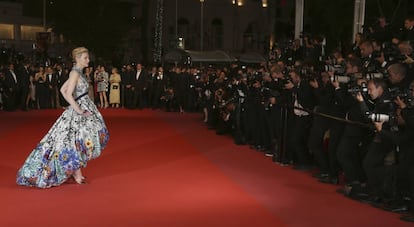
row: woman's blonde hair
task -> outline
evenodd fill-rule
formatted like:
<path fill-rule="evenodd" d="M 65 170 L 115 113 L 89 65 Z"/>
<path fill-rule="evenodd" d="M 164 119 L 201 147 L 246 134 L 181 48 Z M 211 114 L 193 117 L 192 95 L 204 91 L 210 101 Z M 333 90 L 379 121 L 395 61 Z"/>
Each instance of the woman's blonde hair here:
<path fill-rule="evenodd" d="M 76 58 L 81 56 L 84 53 L 88 53 L 88 49 L 87 49 L 84 47 L 80 47 L 73 49 L 72 54 L 73 61 L 74 60 L 76 60 Z"/>

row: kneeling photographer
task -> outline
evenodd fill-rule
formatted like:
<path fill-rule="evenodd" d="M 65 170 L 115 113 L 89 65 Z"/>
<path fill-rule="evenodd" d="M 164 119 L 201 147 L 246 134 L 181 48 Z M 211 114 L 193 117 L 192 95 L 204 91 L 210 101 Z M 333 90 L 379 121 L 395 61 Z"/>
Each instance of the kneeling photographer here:
<path fill-rule="evenodd" d="M 399 211 L 410 211 L 407 215 L 402 216 L 401 219 L 405 221 L 414 222 L 414 151 L 414 140 L 413 142 L 414 134 L 414 82 L 411 82 L 409 89 L 409 96 L 403 99 L 397 98 L 396 102 L 399 108 L 399 113 L 400 121 L 402 121 L 402 125 L 401 130 L 397 133 L 391 133 L 381 129 L 381 123 L 378 128 L 383 137 L 391 140 L 399 147 L 397 171 L 397 180 L 396 184 L 400 197 L 406 197 L 410 198 L 411 203 L 401 203 L 391 204 L 387 207 Z"/>
<path fill-rule="evenodd" d="M 388 154 L 395 149 L 395 145 L 390 140 L 385 140 L 377 133 L 376 133 L 363 160 L 363 166 L 367 179 L 367 187 L 352 188 L 351 195 L 356 197 L 358 199 L 371 202 L 379 202 L 382 198 L 390 196 L 390 191 L 384 187 L 385 180 L 390 170 L 384 161 Z M 369 81 L 368 80 L 367 89 L 369 97 L 364 97 L 361 93 L 357 93 L 356 98 L 359 102 L 360 107 L 362 112 L 366 114 L 366 123 L 383 121 L 385 122 L 382 126 L 385 130 L 395 131 L 396 124 L 393 120 L 395 115 L 395 108 L 388 92 L 388 89 L 385 81 L 381 79 L 376 78 Z M 370 109 L 368 105 L 372 106 Z"/>
<path fill-rule="evenodd" d="M 385 121 L 376 122 L 375 125 L 378 133 L 377 134 L 383 141 L 387 141 L 397 147 L 397 162 L 391 172 L 395 176 L 385 179 L 384 185 L 389 185 L 389 188 L 393 190 L 394 197 L 392 200 L 386 201 L 380 207 L 388 211 L 401 212 L 406 212 L 410 206 L 411 209 L 409 214 L 401 217 L 402 220 L 414 222 L 414 166 L 413 168 L 414 160 L 414 140 L 413 142 L 414 134 L 414 81 L 410 85 L 408 94 L 403 96 L 405 98 L 396 97 L 395 102 L 398 107 L 397 111 L 398 131 L 387 130 L 383 125 Z M 404 199 L 405 196 L 411 198 L 411 204 L 408 204 Z"/>

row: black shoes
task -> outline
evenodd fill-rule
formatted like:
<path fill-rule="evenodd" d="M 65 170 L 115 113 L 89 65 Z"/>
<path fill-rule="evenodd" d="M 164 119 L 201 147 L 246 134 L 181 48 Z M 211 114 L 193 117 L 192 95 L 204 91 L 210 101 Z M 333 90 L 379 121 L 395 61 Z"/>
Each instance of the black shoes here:
<path fill-rule="evenodd" d="M 404 215 L 400 217 L 401 220 L 409 222 L 414 222 L 414 214 L 410 214 L 408 215 Z"/>
<path fill-rule="evenodd" d="M 329 177 L 329 174 L 328 173 L 320 172 L 318 173 L 316 173 L 311 176 L 318 179 L 320 179 L 324 178 Z"/>
<path fill-rule="evenodd" d="M 388 211 L 396 213 L 405 213 L 409 211 L 409 205 L 408 201 L 400 199 L 396 200 L 393 200 L 387 201 L 378 206 L 375 207 L 380 208 L 386 211 Z"/>
<path fill-rule="evenodd" d="M 339 184 L 339 180 L 338 177 L 332 177 L 328 175 L 329 176 L 319 178 L 319 182 L 323 183 L 332 184 L 336 185 Z"/>
<path fill-rule="evenodd" d="M 302 171 L 308 171 L 312 169 L 312 167 L 308 165 L 296 165 L 292 168 L 295 170 Z"/>

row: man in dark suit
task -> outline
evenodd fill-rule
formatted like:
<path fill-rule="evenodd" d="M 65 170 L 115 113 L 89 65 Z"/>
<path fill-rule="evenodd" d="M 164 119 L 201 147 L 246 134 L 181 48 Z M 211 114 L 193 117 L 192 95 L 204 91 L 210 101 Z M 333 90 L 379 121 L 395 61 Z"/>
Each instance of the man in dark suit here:
<path fill-rule="evenodd" d="M 188 93 L 189 88 L 190 90 L 190 81 L 189 74 L 187 73 L 185 68 L 180 69 L 182 68 L 177 67 L 176 69 L 175 80 L 175 93 L 179 107 L 181 113 L 188 110 L 187 106 Z"/>
<path fill-rule="evenodd" d="M 310 158 L 310 154 L 307 147 L 308 141 L 309 133 L 312 123 L 312 116 L 307 112 L 300 109 L 314 110 L 315 103 L 316 98 L 313 93 L 313 88 L 310 86 L 309 81 L 303 79 L 299 71 L 294 70 L 289 73 L 290 81 L 285 85 L 285 89 L 291 90 L 293 98 L 293 117 L 294 125 L 292 129 L 291 142 L 292 148 L 297 160 L 297 162 L 294 168 L 298 170 L 309 170 L 311 162 Z"/>
<path fill-rule="evenodd" d="M 401 39 L 403 41 L 408 41 L 413 42 L 414 40 L 414 17 L 412 16 L 408 17 L 407 17 L 404 22 L 404 28 L 403 33 Z"/>
<path fill-rule="evenodd" d="M 58 89 L 58 81 L 57 74 L 55 74 L 53 68 L 50 66 L 48 66 L 46 70 L 46 82 L 49 89 L 50 105 L 50 107 L 54 109 L 55 108 L 57 107 L 57 101 L 58 93 L 57 87 Z"/>
<path fill-rule="evenodd" d="M 153 104 L 153 108 L 156 109 L 161 108 L 160 103 L 160 99 L 163 93 L 165 92 L 167 84 L 167 78 L 165 77 L 163 67 L 159 67 L 158 70 L 158 71 L 154 79 L 153 80 L 153 98 L 152 102 Z"/>
<path fill-rule="evenodd" d="M 18 68 L 18 82 L 21 93 L 19 101 L 19 106 L 22 110 L 27 111 L 28 107 L 28 103 L 26 102 L 28 98 L 29 93 L 30 77 L 30 63 L 28 62 L 24 62 L 22 66 Z"/>
<path fill-rule="evenodd" d="M 371 138 L 370 130 L 355 124 L 345 124 L 344 130 L 338 145 L 337 152 L 338 161 L 340 164 L 346 177 L 346 185 L 341 191 L 348 193 L 350 188 L 354 186 L 358 186 L 365 181 L 366 177 L 362 167 L 362 157 L 365 149 Z M 350 94 L 345 86 L 339 86 L 339 84 L 336 80 L 334 85 L 336 88 L 335 92 L 340 104 L 345 108 L 345 119 L 355 122 L 359 122 L 363 123 L 365 120 L 365 113 L 362 112 L 358 101 L 355 99 L 354 94 Z M 347 60 L 347 75 L 351 76 L 360 74 L 362 69 L 362 62 L 358 59 L 352 58 Z M 357 85 L 361 85 L 364 80 L 356 80 Z"/>
<path fill-rule="evenodd" d="M 65 100 L 60 92 L 59 93 L 60 89 L 61 88 L 68 78 L 69 77 L 67 73 L 64 69 L 62 64 L 57 64 L 56 69 L 56 74 L 58 90 L 59 98 L 59 103 L 58 101 L 59 106 L 63 107 L 67 107 L 69 105 L 66 100 Z"/>
<path fill-rule="evenodd" d="M 135 76 L 134 71 L 131 64 L 127 64 L 126 67 L 125 71 L 122 75 L 121 73 L 122 79 L 121 77 L 124 88 L 124 107 L 129 108 L 127 109 L 132 109 L 133 107 L 132 103 L 133 103 L 134 96 L 133 83 L 133 77 Z"/>
<path fill-rule="evenodd" d="M 145 101 L 144 92 L 147 88 L 148 84 L 148 75 L 146 71 L 143 67 L 141 63 L 137 63 L 136 70 L 133 76 L 132 81 L 133 98 L 131 106 L 132 108 L 136 108 L 143 109 L 145 106 Z"/>
<path fill-rule="evenodd" d="M 5 87 L 4 96 L 4 110 L 9 111 L 13 111 L 17 109 L 19 99 L 20 91 L 18 81 L 18 77 L 16 73 L 14 68 L 14 64 L 10 63 L 8 68 L 5 72 L 4 87 Z"/>
<path fill-rule="evenodd" d="M 372 42 L 368 40 L 365 40 L 360 46 L 361 53 L 362 67 L 362 72 L 366 73 L 377 72 L 381 67 L 379 60 L 378 62 L 377 60 L 373 54 L 374 52 L 374 48 Z"/>

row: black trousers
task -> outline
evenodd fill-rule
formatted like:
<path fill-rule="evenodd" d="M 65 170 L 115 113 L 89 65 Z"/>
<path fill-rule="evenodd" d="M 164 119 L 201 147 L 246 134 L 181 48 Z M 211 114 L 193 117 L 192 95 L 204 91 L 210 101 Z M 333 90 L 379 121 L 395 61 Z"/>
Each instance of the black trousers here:
<path fill-rule="evenodd" d="M 145 99 L 143 90 L 139 89 L 135 89 L 133 95 L 132 103 L 131 104 L 131 108 L 137 108 L 141 109 L 145 107 Z"/>
<path fill-rule="evenodd" d="M 130 88 L 125 88 L 124 92 L 124 96 L 125 100 L 124 99 L 124 104 L 126 108 L 132 108 L 132 104 L 134 97 L 134 91 Z"/>
<path fill-rule="evenodd" d="M 399 148 L 398 158 L 397 175 L 397 186 L 400 191 L 405 195 L 410 195 L 410 191 L 414 194 L 414 142 L 410 142 L 406 144 L 402 144 Z M 414 201 L 414 197 L 411 197 L 412 201 Z M 410 174 L 411 173 L 413 174 L 411 177 Z M 414 210 L 414 205 L 413 208 Z"/>
<path fill-rule="evenodd" d="M 292 134 L 290 136 L 290 140 L 291 146 L 294 156 L 298 165 L 307 165 L 311 164 L 310 154 L 308 148 L 309 134 L 312 122 L 312 118 L 310 115 L 306 116 L 300 116 L 294 115 L 294 126 L 292 130 L 291 129 Z"/>
<path fill-rule="evenodd" d="M 362 168 L 362 157 L 360 146 L 362 140 L 360 136 L 355 136 L 345 131 L 341 138 L 339 143 L 337 152 L 338 160 L 344 172 L 347 182 L 351 183 L 356 181 L 361 182 L 365 180 L 365 176 L 364 172 Z"/>
<path fill-rule="evenodd" d="M 309 141 L 309 150 L 313 153 L 315 158 L 319 165 L 321 172 L 329 174 L 331 176 L 337 176 L 340 168 L 338 163 L 337 150 L 342 134 L 344 125 L 340 122 L 319 116 L 315 116 L 313 122 L 310 134 Z M 329 129 L 329 138 L 328 149 L 326 152 L 324 145 L 324 135 Z"/>
<path fill-rule="evenodd" d="M 385 177 L 390 174 L 388 170 L 389 168 L 384 164 L 384 160 L 387 154 L 392 151 L 392 146 L 389 144 L 381 141 L 375 138 L 374 141 L 370 145 L 367 153 L 363 161 L 363 165 L 367 178 L 367 180 L 370 191 L 378 195 L 382 195 L 383 191 Z"/>

